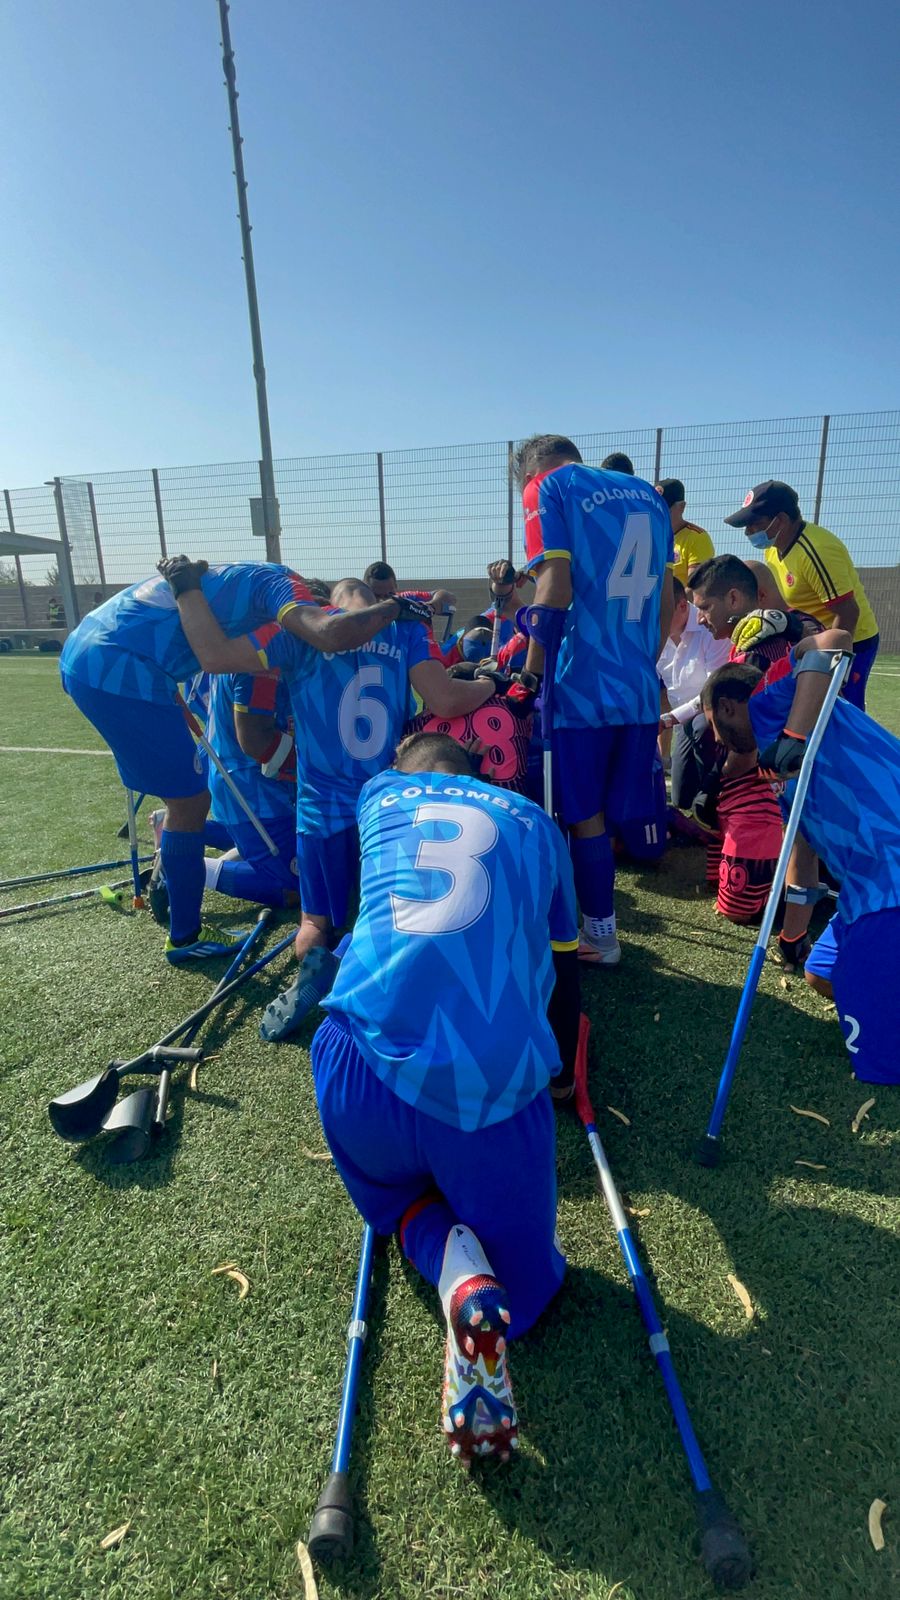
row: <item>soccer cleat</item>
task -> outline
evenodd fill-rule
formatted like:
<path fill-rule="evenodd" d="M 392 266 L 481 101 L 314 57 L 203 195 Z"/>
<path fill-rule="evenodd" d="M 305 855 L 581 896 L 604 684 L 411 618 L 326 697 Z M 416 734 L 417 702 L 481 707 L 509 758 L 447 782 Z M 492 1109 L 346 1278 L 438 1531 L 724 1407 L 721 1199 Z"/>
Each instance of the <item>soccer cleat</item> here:
<path fill-rule="evenodd" d="M 595 943 L 582 932 L 577 953 L 579 961 L 587 965 L 599 967 L 613 967 L 619 964 L 621 957 L 621 947 L 615 933 Z"/>
<path fill-rule="evenodd" d="M 294 982 L 268 1005 L 259 1028 L 259 1035 L 265 1042 L 277 1042 L 294 1032 L 327 995 L 333 985 L 339 964 L 334 954 L 323 946 L 317 946 L 304 957 Z"/>
<path fill-rule="evenodd" d="M 441 1422 L 452 1455 L 468 1468 L 476 1457 L 494 1456 L 505 1462 L 518 1447 L 517 1415 L 507 1368 L 506 1335 L 510 1320 L 505 1291 L 493 1276 L 480 1274 L 461 1281 L 451 1295 L 448 1314 Z"/>
<path fill-rule="evenodd" d="M 166 959 L 173 965 L 180 965 L 224 955 L 234 955 L 246 938 L 246 933 L 239 933 L 235 936 L 221 936 L 213 929 L 207 925 L 202 925 L 194 939 L 184 944 L 175 944 L 169 936 L 166 941 L 165 950 Z"/>

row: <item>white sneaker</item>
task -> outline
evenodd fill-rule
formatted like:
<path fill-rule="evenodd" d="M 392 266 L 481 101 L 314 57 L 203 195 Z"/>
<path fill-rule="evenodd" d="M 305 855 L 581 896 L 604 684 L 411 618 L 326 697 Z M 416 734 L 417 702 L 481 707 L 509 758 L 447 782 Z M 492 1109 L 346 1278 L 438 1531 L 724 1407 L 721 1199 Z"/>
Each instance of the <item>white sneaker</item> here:
<path fill-rule="evenodd" d="M 621 947 L 615 933 L 597 942 L 590 940 L 582 929 L 577 955 L 579 960 L 587 965 L 605 967 L 613 967 L 618 965 L 621 959 Z"/>

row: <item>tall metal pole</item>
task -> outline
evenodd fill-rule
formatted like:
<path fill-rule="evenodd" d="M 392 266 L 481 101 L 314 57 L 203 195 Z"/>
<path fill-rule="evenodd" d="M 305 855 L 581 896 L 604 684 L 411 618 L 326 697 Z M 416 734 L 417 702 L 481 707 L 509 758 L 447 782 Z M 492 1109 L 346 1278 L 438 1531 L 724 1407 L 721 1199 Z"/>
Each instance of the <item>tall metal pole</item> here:
<path fill-rule="evenodd" d="M 279 511 L 275 493 L 274 471 L 261 332 L 251 238 L 251 233 L 239 119 L 234 54 L 231 42 L 227 0 L 218 0 L 222 40 L 223 63 L 228 99 L 234 163 L 253 356 L 253 369 L 256 388 L 260 438 L 262 503 L 267 559 L 278 564 L 281 560 Z"/>

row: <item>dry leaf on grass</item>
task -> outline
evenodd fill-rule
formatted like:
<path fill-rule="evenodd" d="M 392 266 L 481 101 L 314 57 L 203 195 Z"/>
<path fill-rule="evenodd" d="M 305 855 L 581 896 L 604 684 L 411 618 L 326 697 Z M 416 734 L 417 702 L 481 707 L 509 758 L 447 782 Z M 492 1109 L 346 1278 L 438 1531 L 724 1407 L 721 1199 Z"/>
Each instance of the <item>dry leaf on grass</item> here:
<path fill-rule="evenodd" d="M 783 975 L 780 979 L 780 987 L 784 990 L 790 990 L 791 985 L 788 977 Z"/>
<path fill-rule="evenodd" d="M 188 1081 L 188 1086 L 191 1091 L 196 1092 L 198 1087 L 198 1072 L 200 1063 L 198 1062 L 192 1066 Z"/>
<path fill-rule="evenodd" d="M 315 1161 L 332 1161 L 333 1157 L 329 1151 L 321 1152 L 314 1151 L 304 1145 L 301 1145 L 301 1152 L 305 1158 Z"/>
<path fill-rule="evenodd" d="M 626 1126 L 631 1126 L 631 1121 L 623 1112 L 611 1105 L 607 1105 L 606 1109 Z"/>
<path fill-rule="evenodd" d="M 108 1533 L 100 1542 L 101 1549 L 107 1550 L 118 1546 L 124 1538 L 131 1525 L 131 1519 L 120 1526 Z"/>
<path fill-rule="evenodd" d="M 245 1300 L 250 1291 L 250 1284 L 246 1275 L 233 1263 L 226 1263 L 212 1270 L 211 1275 L 224 1275 L 239 1284 L 240 1290 L 238 1297 L 239 1301 Z"/>
<path fill-rule="evenodd" d="M 871 1504 L 868 1514 L 868 1530 L 870 1539 L 874 1549 L 879 1552 L 884 1549 L 885 1542 L 882 1530 L 882 1517 L 887 1507 L 885 1502 L 877 1497 Z"/>
<path fill-rule="evenodd" d="M 851 1131 L 855 1134 L 858 1132 L 863 1121 L 867 1119 L 870 1109 L 875 1105 L 875 1098 L 869 1098 L 859 1108 L 851 1124 Z"/>
<path fill-rule="evenodd" d="M 661 1015 L 659 1012 L 655 1012 L 653 1018 L 654 1023 L 659 1023 L 661 1019 Z"/>
<path fill-rule="evenodd" d="M 304 1592 L 305 1600 L 319 1600 L 317 1585 L 308 1549 L 301 1539 L 297 1541 L 296 1553 L 304 1583 Z"/>
<path fill-rule="evenodd" d="M 825 1164 L 816 1163 L 806 1160 L 800 1159 L 796 1159 L 794 1163 L 796 1165 L 818 1171 L 828 1170 Z"/>
<path fill-rule="evenodd" d="M 627 1206 L 625 1208 L 629 1215 L 639 1218 L 645 1217 L 651 1214 L 651 1208 L 638 1208 Z"/>
<path fill-rule="evenodd" d="M 733 1274 L 728 1274 L 727 1279 L 743 1307 L 746 1318 L 751 1321 L 756 1313 L 750 1296 L 744 1284 Z"/>
<path fill-rule="evenodd" d="M 808 1109 L 799 1108 L 791 1103 L 790 1110 L 798 1115 L 815 1120 L 826 1126 L 830 1127 L 830 1122 L 828 1118 L 818 1112 Z"/>
<path fill-rule="evenodd" d="M 220 1381 L 219 1376 L 219 1366 L 218 1359 L 214 1358 L 211 1367 L 211 1381 L 214 1386 L 218 1386 Z"/>

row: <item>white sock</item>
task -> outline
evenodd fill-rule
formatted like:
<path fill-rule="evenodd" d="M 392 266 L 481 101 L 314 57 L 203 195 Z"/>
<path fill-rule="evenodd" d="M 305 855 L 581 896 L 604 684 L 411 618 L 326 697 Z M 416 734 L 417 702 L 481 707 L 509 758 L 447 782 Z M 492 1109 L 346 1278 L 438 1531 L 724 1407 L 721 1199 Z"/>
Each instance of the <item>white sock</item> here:
<path fill-rule="evenodd" d="M 603 918 L 584 917 L 584 929 L 588 939 L 597 944 L 616 937 L 616 916 L 613 914 Z"/>
<path fill-rule="evenodd" d="M 494 1276 L 493 1268 L 487 1259 L 476 1235 L 466 1226 L 457 1223 L 448 1233 L 438 1288 L 445 1317 L 448 1317 L 451 1299 L 459 1285 L 475 1275 Z"/>
<path fill-rule="evenodd" d="M 205 857 L 205 888 L 210 889 L 216 889 L 223 865 L 226 857 L 220 856 L 218 857 Z"/>

